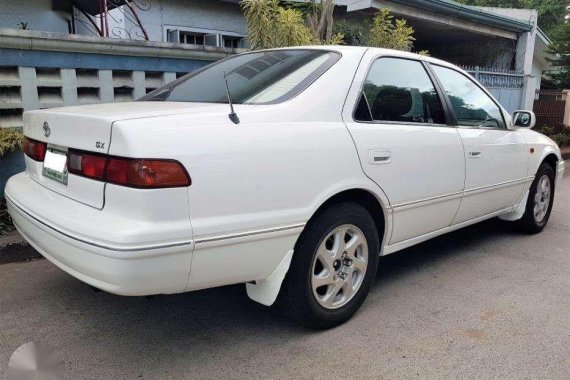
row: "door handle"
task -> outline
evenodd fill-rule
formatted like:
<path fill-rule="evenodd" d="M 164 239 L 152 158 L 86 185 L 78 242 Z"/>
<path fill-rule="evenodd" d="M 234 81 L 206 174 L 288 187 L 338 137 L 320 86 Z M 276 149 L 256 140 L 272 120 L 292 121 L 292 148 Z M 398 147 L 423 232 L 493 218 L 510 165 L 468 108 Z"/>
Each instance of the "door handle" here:
<path fill-rule="evenodd" d="M 481 157 L 482 153 L 481 151 L 470 151 L 468 155 L 469 155 L 469 158 L 477 158 Z"/>
<path fill-rule="evenodd" d="M 370 150 L 369 153 L 369 163 L 372 164 L 386 164 L 391 162 L 391 155 L 390 151 L 382 150 Z"/>

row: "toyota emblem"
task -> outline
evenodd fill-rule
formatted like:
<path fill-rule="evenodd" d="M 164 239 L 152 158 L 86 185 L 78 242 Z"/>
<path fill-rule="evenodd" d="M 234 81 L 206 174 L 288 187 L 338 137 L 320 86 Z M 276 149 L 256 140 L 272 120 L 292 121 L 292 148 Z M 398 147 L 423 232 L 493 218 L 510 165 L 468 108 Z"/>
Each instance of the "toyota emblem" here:
<path fill-rule="evenodd" d="M 44 135 L 45 137 L 49 137 L 51 133 L 51 130 L 48 122 L 47 121 L 43 123 L 43 129 Z"/>

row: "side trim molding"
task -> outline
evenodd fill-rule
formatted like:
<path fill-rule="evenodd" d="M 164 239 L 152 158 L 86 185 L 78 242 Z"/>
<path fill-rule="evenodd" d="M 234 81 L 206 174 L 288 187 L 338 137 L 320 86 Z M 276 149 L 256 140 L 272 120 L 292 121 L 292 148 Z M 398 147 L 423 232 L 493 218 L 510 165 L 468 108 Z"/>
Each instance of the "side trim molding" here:
<path fill-rule="evenodd" d="M 391 207 L 396 211 L 401 211 L 407 209 L 412 208 L 419 204 L 425 205 L 456 199 L 462 197 L 463 193 L 461 190 L 460 192 L 456 192 L 433 197 L 426 198 L 408 202 L 403 203 L 394 205 Z"/>
<path fill-rule="evenodd" d="M 304 227 L 307 223 L 297 223 L 297 224 L 281 226 L 263 229 L 254 230 L 236 233 L 195 239 L 194 242 L 196 244 L 212 242 L 231 239 L 240 238 L 267 233 L 277 232 Z"/>
<path fill-rule="evenodd" d="M 528 177 L 520 179 L 508 181 L 496 184 L 484 186 L 479 187 L 471 189 L 465 191 L 465 196 L 467 196 L 484 192 L 497 189 L 523 184 L 534 181 L 534 176 L 528 176 Z"/>
<path fill-rule="evenodd" d="M 464 191 L 455 192 L 447 194 L 431 197 L 415 200 L 394 205 L 390 208 L 395 212 L 406 210 L 420 205 L 423 206 L 446 201 L 485 192 L 526 183 L 534 181 L 534 176 L 527 176 L 529 177 L 503 182 L 496 184 L 478 187 Z"/>

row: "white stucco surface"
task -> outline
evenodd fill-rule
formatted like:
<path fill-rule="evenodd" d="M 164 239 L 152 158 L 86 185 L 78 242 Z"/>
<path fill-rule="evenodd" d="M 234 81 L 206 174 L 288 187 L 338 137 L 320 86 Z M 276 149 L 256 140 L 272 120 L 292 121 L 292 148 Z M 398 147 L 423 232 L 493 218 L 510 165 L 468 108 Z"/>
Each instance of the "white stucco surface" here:
<path fill-rule="evenodd" d="M 64 33 L 68 33 L 68 25 L 66 19 L 61 15 L 51 10 L 51 0 L 0 0 L 0 28 L 5 28 L 18 29 L 19 22 L 28 23 L 28 29 L 40 31 L 60 32 Z"/>
<path fill-rule="evenodd" d="M 189 28 L 223 31 L 246 35 L 247 33 L 245 18 L 238 4 L 234 3 L 219 1 L 181 0 L 152 0 L 152 4 L 150 9 L 146 11 L 139 11 L 138 14 L 148 34 L 151 41 L 156 41 L 165 42 L 164 35 L 164 26 L 175 26 Z"/>

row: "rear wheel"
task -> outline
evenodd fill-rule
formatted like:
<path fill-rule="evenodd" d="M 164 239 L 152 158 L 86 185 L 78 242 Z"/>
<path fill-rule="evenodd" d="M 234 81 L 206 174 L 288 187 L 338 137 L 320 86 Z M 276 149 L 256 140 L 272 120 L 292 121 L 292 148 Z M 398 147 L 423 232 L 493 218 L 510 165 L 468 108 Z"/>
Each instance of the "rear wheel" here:
<path fill-rule="evenodd" d="M 346 321 L 356 312 L 366 298 L 374 279 L 378 265 L 379 239 L 375 223 L 366 209 L 356 203 L 342 203 L 330 207 L 310 221 L 297 243 L 292 263 L 282 288 L 282 299 L 286 312 L 296 320 L 307 327 L 320 329 L 333 327 Z"/>
<path fill-rule="evenodd" d="M 538 233 L 546 226 L 551 212 L 554 196 L 554 186 L 555 176 L 554 171 L 550 165 L 546 163 L 542 163 L 529 190 L 529 194 L 524 215 L 518 222 L 521 230 L 527 233 Z"/>

